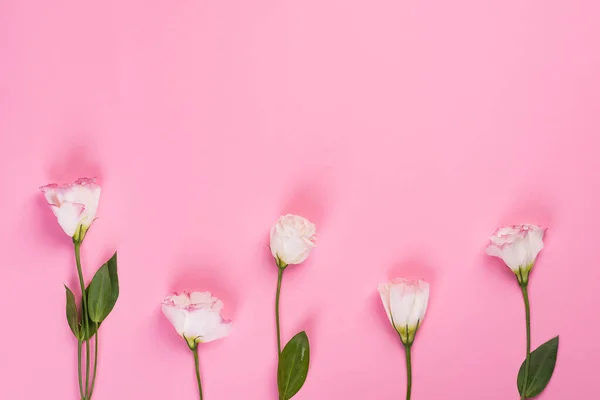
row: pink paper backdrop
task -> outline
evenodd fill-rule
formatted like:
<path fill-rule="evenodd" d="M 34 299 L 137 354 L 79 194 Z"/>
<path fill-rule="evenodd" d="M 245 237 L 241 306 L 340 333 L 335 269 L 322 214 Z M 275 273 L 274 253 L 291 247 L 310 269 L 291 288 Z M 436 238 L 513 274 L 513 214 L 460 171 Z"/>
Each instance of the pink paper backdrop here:
<path fill-rule="evenodd" d="M 600 192 L 600 50 L 600 7 L 597 1 L 519 0 L 491 1 L 306 0 L 300 1 L 112 0 L 92 1 L 2 0 L 0 4 L 0 230 L 2 325 L 0 336 L 0 399 L 76 399 L 76 347 L 65 320 L 63 282 L 77 288 L 72 248 L 37 190 L 38 185 L 97 175 L 104 188 L 98 217 L 83 247 L 86 278 L 118 248 L 122 295 L 101 331 L 101 355 L 95 399 L 196 399 L 192 356 L 161 314 L 159 304 L 164 295 L 172 289 L 209 289 L 222 298 L 235 325 L 231 337 L 200 348 L 206 399 L 276 399 L 276 354 L 273 309 L 276 274 L 267 246 L 268 229 L 281 212 L 301 213 L 318 223 L 319 246 L 307 264 L 289 269 L 284 278 L 282 301 L 283 338 L 306 328 L 314 351 L 308 381 L 296 399 L 399 399 L 404 397 L 405 375 L 403 351 L 385 316 L 376 291 L 376 284 L 392 276 L 421 275 L 431 282 L 430 308 L 414 349 L 414 400 L 517 399 L 515 377 L 525 352 L 524 312 L 519 288 L 509 270 L 482 253 L 488 237 L 501 223 L 534 222 L 548 226 L 546 245 L 531 279 L 534 347 L 560 333 L 559 364 L 542 400 L 597 398 L 600 318 L 598 239 Z"/>

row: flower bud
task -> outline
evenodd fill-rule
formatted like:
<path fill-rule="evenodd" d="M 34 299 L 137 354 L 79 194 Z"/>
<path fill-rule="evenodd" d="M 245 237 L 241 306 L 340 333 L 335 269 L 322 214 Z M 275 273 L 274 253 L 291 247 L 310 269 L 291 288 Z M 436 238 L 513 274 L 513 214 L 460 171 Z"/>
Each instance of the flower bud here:
<path fill-rule="evenodd" d="M 388 282 L 380 284 L 378 288 L 381 298 L 389 319 L 392 325 L 399 335 L 403 344 L 406 346 L 412 345 L 417 331 L 422 323 L 426 312 L 429 295 L 429 284 L 423 280 L 412 280 L 404 278 L 398 278 Z"/>

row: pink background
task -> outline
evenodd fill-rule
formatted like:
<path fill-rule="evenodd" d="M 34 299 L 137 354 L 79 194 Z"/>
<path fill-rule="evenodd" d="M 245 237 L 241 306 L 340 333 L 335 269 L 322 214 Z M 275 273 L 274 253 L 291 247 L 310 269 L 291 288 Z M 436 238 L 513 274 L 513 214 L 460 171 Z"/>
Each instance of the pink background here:
<path fill-rule="evenodd" d="M 549 227 L 546 244 L 531 279 L 534 347 L 560 333 L 559 364 L 542 400 L 600 397 L 599 365 L 600 296 L 597 228 L 600 224 L 600 110 L 600 7 L 597 1 L 519 0 L 491 1 L 305 0 L 301 1 L 111 0 L 101 1 L 1 0 L 0 5 L 0 228 L 2 328 L 0 335 L 0 399 L 77 399 L 75 344 L 65 320 L 63 282 L 77 289 L 72 247 L 37 190 L 38 185 L 97 175 L 104 188 L 98 217 L 82 249 L 87 279 L 118 248 L 122 296 L 101 330 L 101 355 L 95 399 L 196 399 L 192 356 L 160 312 L 161 298 L 172 289 L 208 289 L 223 299 L 235 326 L 231 337 L 200 348 L 206 399 L 276 399 L 276 355 L 273 311 L 276 271 L 267 248 L 269 228 L 281 212 L 297 212 L 318 223 L 319 246 L 306 264 L 288 269 L 284 277 L 282 301 L 283 338 L 287 340 L 300 329 L 307 329 L 313 350 L 310 374 L 297 399 L 399 399 L 404 397 L 405 375 L 403 351 L 385 316 L 375 286 L 391 276 L 420 275 L 431 281 L 430 308 L 414 349 L 414 399 L 517 399 L 515 379 L 526 346 L 522 297 L 510 270 L 482 253 L 488 237 L 501 223 L 534 222 Z"/>

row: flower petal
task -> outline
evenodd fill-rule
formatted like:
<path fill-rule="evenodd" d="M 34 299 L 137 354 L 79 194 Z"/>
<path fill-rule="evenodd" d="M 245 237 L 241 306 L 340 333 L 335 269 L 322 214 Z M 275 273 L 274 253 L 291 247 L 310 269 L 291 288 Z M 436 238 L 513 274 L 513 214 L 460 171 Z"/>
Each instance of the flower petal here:
<path fill-rule="evenodd" d="M 58 222 L 64 231 L 68 236 L 73 237 L 79 226 L 80 222 L 81 216 L 84 210 L 84 205 L 76 203 L 62 203 L 60 207 L 51 205 L 51 209 L 57 218 Z"/>
<path fill-rule="evenodd" d="M 194 309 L 190 312 L 184 329 L 186 337 L 195 338 L 201 342 L 209 342 L 228 335 L 230 328 L 230 322 L 223 319 L 219 313 L 214 312 L 210 309 L 206 308 Z"/>
<path fill-rule="evenodd" d="M 187 311 L 178 307 L 166 304 L 162 304 L 162 310 L 164 314 L 167 318 L 172 324 L 175 328 L 178 334 L 183 335 L 187 317 Z"/>

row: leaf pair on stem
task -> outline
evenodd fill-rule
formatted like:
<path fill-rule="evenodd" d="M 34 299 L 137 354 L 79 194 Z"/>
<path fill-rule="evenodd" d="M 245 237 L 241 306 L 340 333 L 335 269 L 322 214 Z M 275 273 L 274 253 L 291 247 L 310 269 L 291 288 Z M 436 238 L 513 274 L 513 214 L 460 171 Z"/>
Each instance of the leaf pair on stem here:
<path fill-rule="evenodd" d="M 66 296 L 66 315 L 68 324 L 78 343 L 78 371 L 81 400 L 91 400 L 95 383 L 98 352 L 98 330 L 100 325 L 110 313 L 114 307 L 119 295 L 119 287 L 117 271 L 117 253 L 99 268 L 89 285 L 83 292 L 81 310 L 80 315 L 73 292 L 65 284 Z M 79 254 L 79 248 L 80 244 L 76 243 L 75 248 L 78 273 L 83 288 L 83 278 Z M 91 351 L 89 341 L 94 336 L 94 362 L 91 382 L 89 378 L 90 373 Z M 83 381 L 82 362 L 82 350 L 84 341 L 86 350 L 85 377 L 85 386 Z"/>

